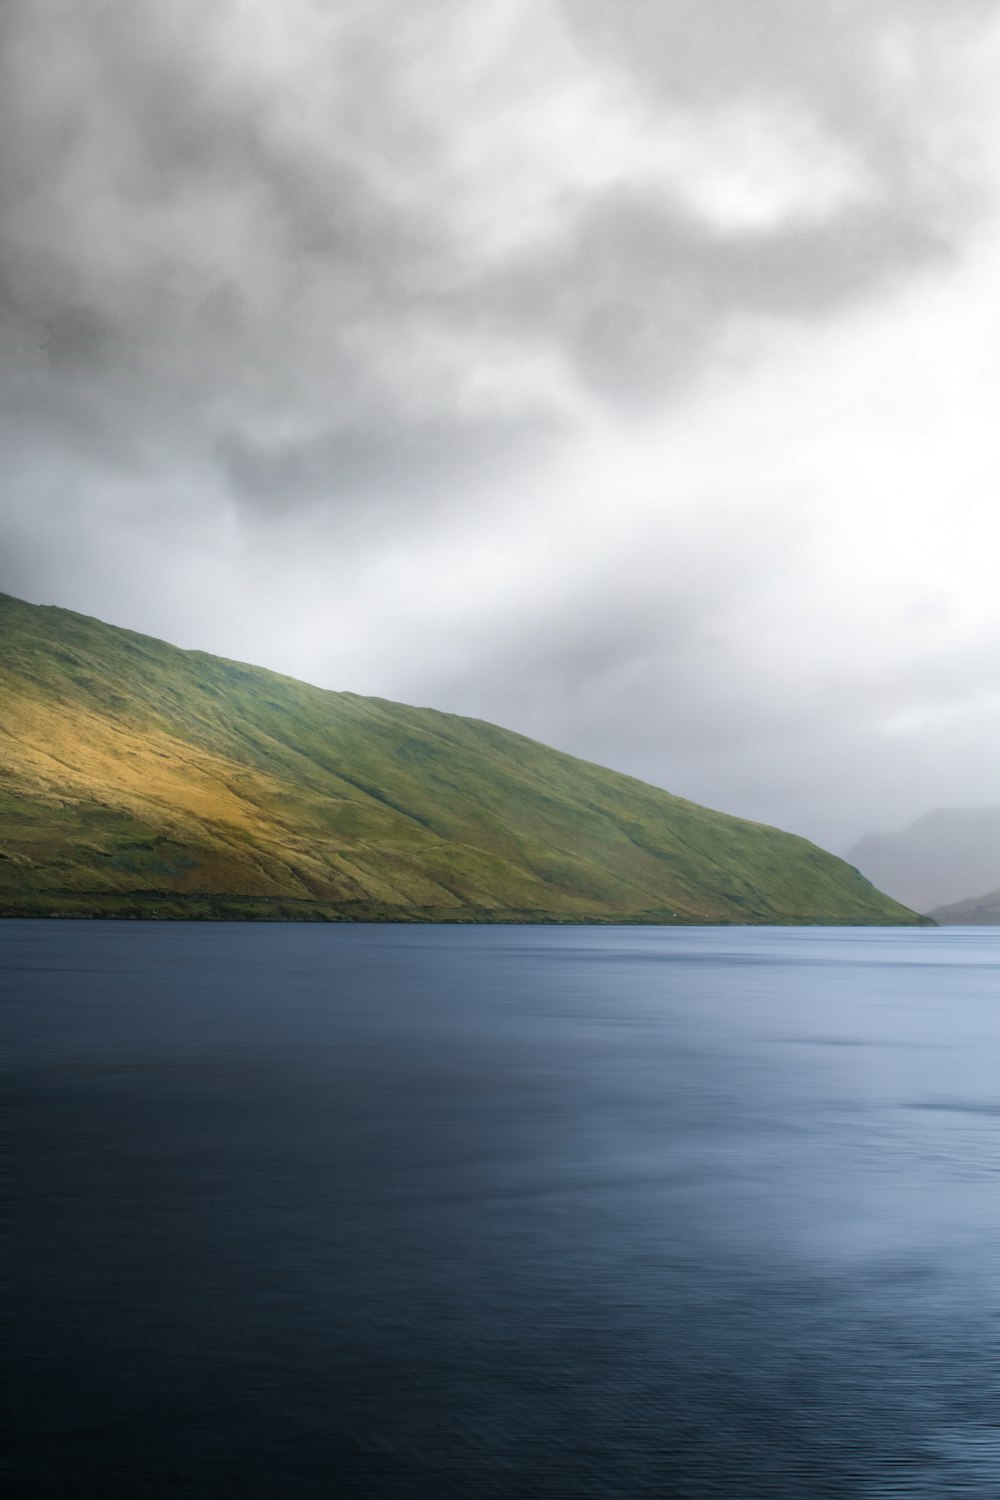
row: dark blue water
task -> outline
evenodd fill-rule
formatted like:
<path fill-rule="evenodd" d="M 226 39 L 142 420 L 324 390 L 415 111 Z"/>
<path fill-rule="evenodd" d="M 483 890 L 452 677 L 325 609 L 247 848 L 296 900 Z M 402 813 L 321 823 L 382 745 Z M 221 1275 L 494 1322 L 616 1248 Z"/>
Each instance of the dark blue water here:
<path fill-rule="evenodd" d="M 17 1455 L 14 1488 L 25 1496 L 292 1497 L 733 1500 L 840 1497 L 996 1500 L 1000 1487 L 997 1321 L 1000 1274 L 1000 933 L 987 930 L 893 931 L 338 927 L 0 922 L 0 953 L 13 1019 Z"/>

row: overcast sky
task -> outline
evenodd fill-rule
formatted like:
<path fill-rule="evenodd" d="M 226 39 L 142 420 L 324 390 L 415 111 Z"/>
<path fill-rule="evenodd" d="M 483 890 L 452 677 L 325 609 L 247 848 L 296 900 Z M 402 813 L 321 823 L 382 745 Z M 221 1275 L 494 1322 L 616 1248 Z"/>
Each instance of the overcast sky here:
<path fill-rule="evenodd" d="M 0 588 L 318 682 L 485 717 L 723 809 L 780 824 L 841 850 L 867 829 L 899 826 L 931 807 L 1000 801 L 1000 328 L 1000 7 L 990 0 L 149 0 L 5 0 L 0 108 L 3 465 L 0 474 Z"/>

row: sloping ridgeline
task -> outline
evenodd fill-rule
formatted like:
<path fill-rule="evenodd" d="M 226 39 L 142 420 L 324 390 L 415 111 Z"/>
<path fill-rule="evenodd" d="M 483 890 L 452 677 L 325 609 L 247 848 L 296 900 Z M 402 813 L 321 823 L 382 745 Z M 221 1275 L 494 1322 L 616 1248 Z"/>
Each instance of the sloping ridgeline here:
<path fill-rule="evenodd" d="M 971 898 L 938 908 L 930 913 L 931 919 L 940 925 L 959 925 L 1000 926 L 1000 888 L 978 897 Z"/>
<path fill-rule="evenodd" d="M 711 811 L 489 724 L 373 698 L 322 690 L 268 671 L 189 651 L 57 608 L 33 606 L 0 594 L 0 911 L 4 914 L 478 921 L 915 923 L 915 915 L 880 893 L 853 868 L 797 837 Z"/>

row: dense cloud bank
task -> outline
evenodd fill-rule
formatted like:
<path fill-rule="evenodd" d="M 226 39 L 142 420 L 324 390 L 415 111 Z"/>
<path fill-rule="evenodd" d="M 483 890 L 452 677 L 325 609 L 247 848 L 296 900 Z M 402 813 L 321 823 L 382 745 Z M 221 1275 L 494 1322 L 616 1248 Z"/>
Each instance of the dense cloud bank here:
<path fill-rule="evenodd" d="M 1000 628 L 988 558 L 998 539 L 989 430 L 996 398 L 997 120 L 990 89 L 1000 51 L 995 6 L 974 0 L 849 0 L 818 8 L 786 0 L 457 4 L 156 0 L 9 0 L 0 86 L 3 587 L 336 685 L 431 702 L 493 718 L 723 807 L 779 821 L 832 841 L 938 802 L 993 800 L 1000 726 Z"/>

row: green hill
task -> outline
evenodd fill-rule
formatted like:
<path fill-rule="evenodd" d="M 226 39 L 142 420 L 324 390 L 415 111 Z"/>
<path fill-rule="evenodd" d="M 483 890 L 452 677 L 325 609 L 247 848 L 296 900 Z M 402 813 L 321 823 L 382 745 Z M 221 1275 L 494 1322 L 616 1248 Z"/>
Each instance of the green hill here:
<path fill-rule="evenodd" d="M 871 886 L 855 869 L 796 836 L 719 814 L 486 723 L 354 694 L 325 691 L 269 671 L 189 651 L 60 609 L 34 606 L 0 594 L 0 912 L 7 914 L 411 920 L 913 924 L 920 919 Z"/>

